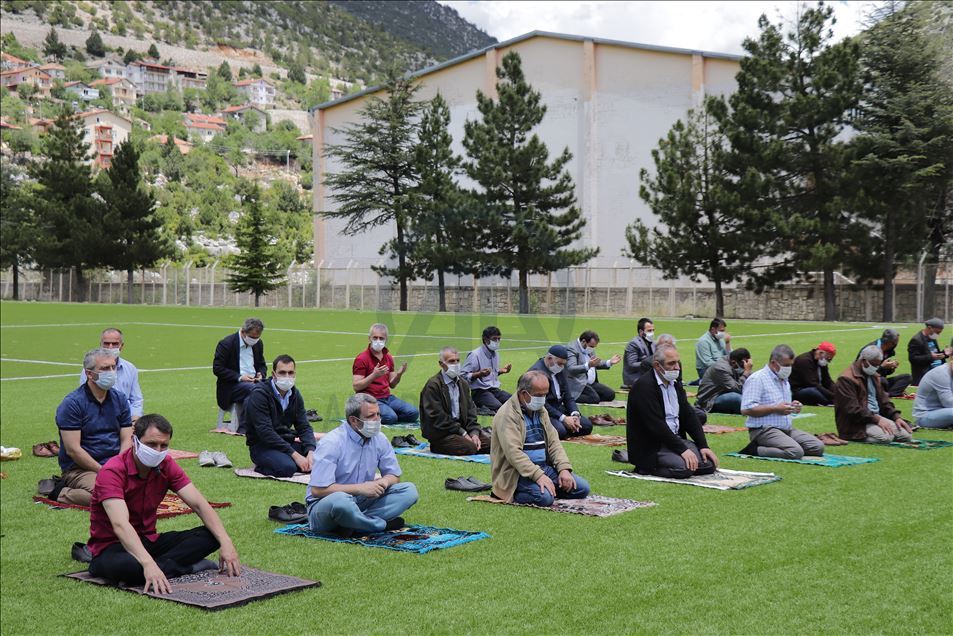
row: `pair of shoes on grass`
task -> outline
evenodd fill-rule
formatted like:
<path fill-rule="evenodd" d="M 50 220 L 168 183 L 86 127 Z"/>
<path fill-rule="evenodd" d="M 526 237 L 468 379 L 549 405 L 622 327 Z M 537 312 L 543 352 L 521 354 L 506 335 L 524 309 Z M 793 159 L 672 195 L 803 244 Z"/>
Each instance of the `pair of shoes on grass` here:
<path fill-rule="evenodd" d="M 290 524 L 298 524 L 308 522 L 307 510 L 304 504 L 297 502 L 293 502 L 284 506 L 270 506 L 268 516 L 272 520 Z"/>
<path fill-rule="evenodd" d="M 323 421 L 323 417 L 318 414 L 316 410 L 312 409 L 308 409 L 306 412 L 306 417 L 309 422 L 318 422 Z"/>
<path fill-rule="evenodd" d="M 32 448 L 33 456 L 50 458 L 58 456 L 60 448 L 56 440 L 43 443 L 35 444 Z"/>
<path fill-rule="evenodd" d="M 225 454 L 225 452 L 204 450 L 199 453 L 198 464 L 201 467 L 220 467 L 225 468 L 232 467 L 232 464 Z"/>
<path fill-rule="evenodd" d="M 397 448 L 412 448 L 418 446 L 421 442 L 412 434 L 408 434 L 403 436 L 394 436 L 391 440 L 392 447 Z"/>
<path fill-rule="evenodd" d="M 478 492 L 487 491 L 492 489 L 492 485 L 481 481 L 472 476 L 464 477 L 461 476 L 456 478 L 447 478 L 445 481 L 445 488 L 449 490 L 456 490 L 466 492 Z"/>

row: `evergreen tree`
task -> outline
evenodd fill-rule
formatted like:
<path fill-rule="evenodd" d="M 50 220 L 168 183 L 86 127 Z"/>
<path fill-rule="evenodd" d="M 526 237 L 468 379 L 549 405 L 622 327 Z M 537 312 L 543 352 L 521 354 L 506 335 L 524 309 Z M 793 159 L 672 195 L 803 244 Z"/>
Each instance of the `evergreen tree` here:
<path fill-rule="evenodd" d="M 237 293 L 249 292 L 254 294 L 256 308 L 260 303 L 260 297 L 268 292 L 278 288 L 285 280 L 279 251 L 272 241 L 275 229 L 268 224 L 265 213 L 262 208 L 260 188 L 257 183 L 242 182 L 239 186 L 239 194 L 242 200 L 243 213 L 236 228 L 235 239 L 240 253 L 232 257 L 230 265 L 231 273 L 226 277 L 230 289 Z"/>
<path fill-rule="evenodd" d="M 127 65 L 131 63 L 136 61 L 141 58 L 141 54 L 136 51 L 130 47 L 123 56 L 123 63 Z"/>
<path fill-rule="evenodd" d="M 62 61 L 66 56 L 68 52 L 68 48 L 65 44 L 61 42 L 55 29 L 51 27 L 44 41 L 44 55 L 57 61 Z"/>
<path fill-rule="evenodd" d="M 85 42 L 86 51 L 91 55 L 97 57 L 104 57 L 106 52 L 105 46 L 101 37 L 98 31 L 94 29 Z"/>
<path fill-rule="evenodd" d="M 217 74 L 219 77 L 227 82 L 232 82 L 233 76 L 230 67 L 227 61 L 223 61 L 217 70 Z"/>
<path fill-rule="evenodd" d="M 296 62 L 289 65 L 288 75 L 288 79 L 299 84 L 306 84 L 307 81 L 305 71 L 302 65 Z"/>
<path fill-rule="evenodd" d="M 324 182 L 338 208 L 320 212 L 326 218 L 342 218 L 348 220 L 342 232 L 350 235 L 359 234 L 370 228 L 394 223 L 396 236 L 381 247 L 379 254 L 387 253 L 398 261 L 396 267 L 387 266 L 377 269 L 378 273 L 396 278 L 400 287 L 400 311 L 407 311 L 407 284 L 414 272 L 408 259 L 412 246 L 408 243 L 407 234 L 414 210 L 414 192 L 419 183 L 415 152 L 418 122 L 421 104 L 413 99 L 418 89 L 409 78 L 399 76 L 395 70 L 389 74 L 385 87 L 386 100 L 373 95 L 361 110 L 359 121 L 343 130 L 345 142 L 326 147 L 327 156 L 337 161 L 341 167 L 339 172 L 326 175 Z"/>
<path fill-rule="evenodd" d="M 0 219 L 0 267 L 12 269 L 13 299 L 19 300 L 19 281 L 21 267 L 32 260 L 32 251 L 37 238 L 30 191 L 32 184 L 21 180 L 16 166 L 4 158 L 0 164 L 0 208 L 2 212 Z"/>
<path fill-rule="evenodd" d="M 849 188 L 847 150 L 839 137 L 860 97 L 859 46 L 849 38 L 832 45 L 833 10 L 822 2 L 815 8 L 800 7 L 796 21 L 785 35 L 782 25 L 771 24 L 763 14 L 759 20 L 760 36 L 742 43 L 748 54 L 741 62 L 737 78 L 738 90 L 730 97 L 731 115 L 723 124 L 734 149 L 728 164 L 736 176 L 743 205 L 774 215 L 768 226 L 787 242 L 779 246 L 764 246 L 768 255 L 785 254 L 758 273 L 758 283 L 769 284 L 789 279 L 793 272 L 823 271 L 825 320 L 837 320 L 834 280 L 835 269 L 843 265 L 847 253 L 864 239 L 866 232 L 845 209 L 845 195 Z"/>
<path fill-rule="evenodd" d="M 260 78 L 263 77 L 263 72 L 260 64 L 256 62 L 252 68 L 251 73 L 254 77 Z"/>
<path fill-rule="evenodd" d="M 655 169 L 654 176 L 642 168 L 640 195 L 660 222 L 651 230 L 638 219 L 626 229 L 630 255 L 638 261 L 662 270 L 669 279 L 684 274 L 697 283 L 704 276 L 715 284 L 716 316 L 724 316 L 723 284 L 741 280 L 750 274 L 753 262 L 762 254 L 765 237 L 758 236 L 761 226 L 749 211 L 740 208 L 738 195 L 725 165 L 728 142 L 711 112 L 725 108 L 724 100 L 709 98 L 700 111 L 689 111 L 686 121 L 677 121 L 652 153 Z"/>
<path fill-rule="evenodd" d="M 147 52 L 148 57 L 158 60 L 160 57 L 160 53 L 155 43 L 152 43 L 149 48 Z"/>
<path fill-rule="evenodd" d="M 106 207 L 106 226 L 109 237 L 114 243 L 114 248 L 110 251 L 109 266 L 127 272 L 127 303 L 133 303 L 133 275 L 135 270 L 152 266 L 160 259 L 171 255 L 172 250 L 161 234 L 162 223 L 156 215 L 156 199 L 142 181 L 142 176 L 139 166 L 139 153 L 132 141 L 128 140 L 118 147 L 110 166 L 105 172 L 105 181 L 102 193 Z"/>
<path fill-rule="evenodd" d="M 104 226 L 104 209 L 100 195 L 94 196 L 89 147 L 84 140 L 84 134 L 79 121 L 69 109 L 64 109 L 44 137 L 40 161 L 31 164 L 30 173 L 39 185 L 34 201 L 38 241 L 34 251 L 34 259 L 42 269 L 66 269 L 75 266 L 77 275 L 77 298 L 86 300 L 85 270 L 106 265 L 110 250 L 109 229 Z"/>
<path fill-rule="evenodd" d="M 546 110 L 539 93 L 525 81 L 518 53 L 510 52 L 502 59 L 502 66 L 496 69 L 498 101 L 494 101 L 478 90 L 477 101 L 482 120 L 465 122 L 464 146 L 470 159 L 465 165 L 466 173 L 482 187 L 480 198 L 494 221 L 489 245 L 490 262 L 504 273 L 518 271 L 520 313 L 529 313 L 528 276 L 535 273 L 544 274 L 586 262 L 598 253 L 598 248 L 569 248 L 580 236 L 586 222 L 576 205 L 574 185 L 566 166 L 573 156 L 567 148 L 550 164 L 546 146 L 532 130 L 543 120 Z"/>

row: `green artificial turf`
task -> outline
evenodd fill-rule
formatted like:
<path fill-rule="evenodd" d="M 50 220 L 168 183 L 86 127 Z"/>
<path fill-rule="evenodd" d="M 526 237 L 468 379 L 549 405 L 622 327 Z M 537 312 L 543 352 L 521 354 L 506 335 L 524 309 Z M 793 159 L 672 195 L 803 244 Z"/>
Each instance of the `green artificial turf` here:
<path fill-rule="evenodd" d="M 207 498 L 234 504 L 219 512 L 246 565 L 323 581 L 325 585 L 215 614 L 58 578 L 60 573 L 81 569 L 69 556 L 71 543 L 87 538 L 88 516 L 80 511 L 48 509 L 31 501 L 38 480 L 57 472 L 56 460 L 31 457 L 31 444 L 57 438 L 53 412 L 64 395 L 77 386 L 80 361 L 105 326 L 122 327 L 127 341 L 124 356 L 140 368 L 147 412 L 161 412 L 175 425 L 174 448 L 224 450 L 238 467 L 250 464 L 243 440 L 209 433 L 217 415 L 211 362 L 215 344 L 251 314 L 263 318 L 266 360 L 287 352 L 299 360 L 297 387 L 325 419 L 316 429 L 330 431 L 350 390 L 352 358 L 365 346 L 367 326 L 379 320 L 391 326 L 390 350 L 411 364 L 395 394 L 416 403 L 423 381 L 437 371 L 436 352 L 447 343 L 465 352 L 477 346 L 483 326 L 496 323 L 503 332 L 502 362 L 513 362 L 514 373 L 503 378 L 507 390 L 552 342 L 566 343 L 587 328 L 601 333 L 600 356 L 620 352 L 636 330 L 633 319 L 358 313 L 352 312 L 3 303 L 0 336 L 0 443 L 22 448 L 24 458 L 0 465 L 8 475 L 0 487 L 0 600 L 3 634 L 170 633 L 590 633 L 949 633 L 953 624 L 953 447 L 928 452 L 856 444 L 830 449 L 832 453 L 877 457 L 880 462 L 837 469 L 723 458 L 723 467 L 779 473 L 783 481 L 747 490 L 725 492 L 610 477 L 603 472 L 624 467 L 609 461 L 612 448 L 565 445 L 577 472 L 589 479 L 595 494 L 655 501 L 658 506 L 603 519 L 465 502 L 466 494 L 443 490 L 444 478 L 471 474 L 488 481 L 489 466 L 401 457 L 404 479 L 415 482 L 422 498 L 406 515 L 408 522 L 488 532 L 492 538 L 421 556 L 275 535 L 267 507 L 305 498 L 303 486 L 237 478 L 227 469 L 198 468 L 195 459 L 180 462 Z M 733 345 L 748 347 L 760 369 L 773 345 L 787 343 L 800 353 L 828 338 L 839 347 L 832 371 L 837 375 L 884 326 L 876 324 L 730 321 Z M 708 321 L 659 318 L 655 331 L 677 336 L 688 378 L 694 377 L 693 345 Z M 819 416 L 797 423 L 810 432 L 835 431 L 832 408 L 807 408 Z M 748 436 L 737 433 L 708 438 L 719 455 L 742 448 Z M 192 515 L 159 521 L 159 531 L 190 528 L 199 521 Z M 917 326 L 901 325 L 900 372 L 908 372 L 905 343 Z M 953 440 L 953 432 L 919 431 L 917 437 Z M 620 384 L 619 368 L 599 374 L 611 387 Z M 742 425 L 743 418 L 715 415 L 711 422 Z M 899 408 L 909 415 L 913 402 L 899 400 Z M 596 431 L 623 435 L 622 427 Z"/>

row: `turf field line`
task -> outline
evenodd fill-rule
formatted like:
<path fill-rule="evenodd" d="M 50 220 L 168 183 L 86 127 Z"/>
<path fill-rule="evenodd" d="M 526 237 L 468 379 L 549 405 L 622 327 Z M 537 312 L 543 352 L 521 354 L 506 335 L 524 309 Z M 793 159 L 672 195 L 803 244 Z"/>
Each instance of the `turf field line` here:
<path fill-rule="evenodd" d="M 75 362 L 65 362 L 47 361 L 32 359 L 19 359 L 2 357 L 0 361 L 37 364 L 61 366 L 68 366 L 73 367 L 78 364 Z"/>
<path fill-rule="evenodd" d="M 881 331 L 885 327 L 877 326 L 865 327 L 842 329 L 831 329 L 808 331 L 762 334 L 732 335 L 732 342 L 736 339 L 741 339 L 763 337 L 773 337 L 795 335 L 803 335 L 820 334 L 850 332 L 874 330 Z M 899 325 L 890 328 L 899 329 L 903 329 L 905 325 Z"/>

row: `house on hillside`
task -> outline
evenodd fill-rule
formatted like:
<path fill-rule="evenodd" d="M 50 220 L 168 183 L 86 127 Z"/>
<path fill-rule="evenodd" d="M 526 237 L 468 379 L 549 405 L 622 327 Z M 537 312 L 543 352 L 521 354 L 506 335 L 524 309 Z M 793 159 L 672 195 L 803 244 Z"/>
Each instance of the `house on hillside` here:
<path fill-rule="evenodd" d="M 39 66 L 39 69 L 49 75 L 53 81 L 60 80 L 65 80 L 66 76 L 65 70 L 66 72 L 65 66 L 54 63 L 47 63 Z"/>
<path fill-rule="evenodd" d="M 138 60 L 125 66 L 125 76 L 136 88 L 136 92 L 139 97 L 149 94 L 164 93 L 168 89 L 177 87 L 175 70 L 171 67 Z"/>
<path fill-rule="evenodd" d="M 188 141 L 173 136 L 173 143 L 183 156 L 187 154 L 194 148 L 194 144 Z M 149 137 L 150 141 L 154 141 L 162 145 L 166 145 L 168 142 L 168 136 L 164 134 Z"/>
<path fill-rule="evenodd" d="M 223 109 L 220 114 L 222 118 L 229 118 L 241 121 L 248 121 L 247 114 L 253 114 L 255 121 L 251 129 L 255 132 L 266 132 L 268 116 L 266 111 L 259 107 L 252 104 L 243 104 L 245 105 L 231 106 Z"/>
<path fill-rule="evenodd" d="M 16 91 L 20 85 L 31 85 L 35 88 L 37 93 L 44 97 L 49 97 L 52 86 L 52 78 L 46 73 L 40 70 L 36 65 L 32 67 L 24 68 L 0 72 L 0 85 L 12 91 Z"/>
<path fill-rule="evenodd" d="M 184 124 L 191 137 L 204 142 L 208 142 L 218 135 L 225 132 L 227 125 L 226 120 L 219 117 L 195 113 L 185 113 L 183 116 Z"/>
<path fill-rule="evenodd" d="M 4 52 L 0 53 L 0 71 L 18 70 L 33 66 L 33 63 Z"/>
<path fill-rule="evenodd" d="M 265 107 L 273 106 L 275 102 L 276 90 L 269 80 L 261 78 L 253 78 L 251 79 L 240 80 L 233 83 L 239 93 L 243 94 L 250 103 L 260 106 Z"/>
<path fill-rule="evenodd" d="M 179 67 L 172 67 L 175 73 L 176 83 L 177 87 L 181 90 L 192 88 L 201 90 L 205 90 L 207 86 L 208 73 L 204 71 L 200 71 L 192 69 Z"/>
<path fill-rule="evenodd" d="M 97 73 L 102 78 L 108 79 L 115 78 L 122 78 L 126 77 L 126 65 L 116 58 L 107 58 L 90 62 L 85 65 L 87 69 Z"/>
<path fill-rule="evenodd" d="M 54 123 L 52 119 L 29 117 L 28 122 L 35 133 L 40 134 L 45 134 Z"/>
<path fill-rule="evenodd" d="M 81 120 L 85 135 L 83 140 L 90 145 L 93 153 L 92 163 L 103 169 L 109 168 L 116 148 L 128 138 L 132 129 L 132 120 L 103 109 L 97 109 L 77 114 L 77 118 Z"/>
<path fill-rule="evenodd" d="M 96 79 L 88 85 L 98 90 L 102 93 L 106 93 L 110 95 L 114 106 L 122 112 L 126 112 L 136 104 L 136 87 L 128 80 L 121 77 L 106 78 Z"/>
<path fill-rule="evenodd" d="M 66 91 L 85 101 L 91 101 L 99 98 L 100 94 L 98 89 L 79 81 L 72 81 L 63 85 Z"/>

